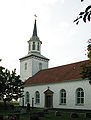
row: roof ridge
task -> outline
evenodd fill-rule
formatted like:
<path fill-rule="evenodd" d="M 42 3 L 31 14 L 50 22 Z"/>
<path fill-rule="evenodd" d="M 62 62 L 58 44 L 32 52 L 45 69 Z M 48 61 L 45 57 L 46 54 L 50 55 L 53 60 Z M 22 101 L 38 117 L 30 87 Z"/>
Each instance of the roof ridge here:
<path fill-rule="evenodd" d="M 88 61 L 90 60 L 82 60 L 84 61 L 73 62 L 75 63 L 70 63 L 63 65 L 57 66 L 50 68 L 49 68 L 46 70 L 52 69 L 59 68 L 57 67 L 62 67 L 74 64 L 76 64 Z M 44 70 L 45 70 L 45 69 L 44 68 Z"/>

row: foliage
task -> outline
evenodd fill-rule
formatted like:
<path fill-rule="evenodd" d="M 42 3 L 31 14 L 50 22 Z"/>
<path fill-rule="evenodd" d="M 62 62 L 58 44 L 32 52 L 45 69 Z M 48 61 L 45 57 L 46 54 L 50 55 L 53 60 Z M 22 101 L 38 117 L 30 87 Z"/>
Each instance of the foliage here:
<path fill-rule="evenodd" d="M 88 49 L 88 57 L 91 63 L 91 39 L 89 39 L 88 44 L 89 42 L 88 46 L 87 51 Z"/>
<path fill-rule="evenodd" d="M 82 67 L 82 74 L 81 72 L 82 76 L 83 79 L 88 78 L 90 81 L 91 79 L 91 66 L 90 62 L 83 64 Z"/>
<path fill-rule="evenodd" d="M 87 55 L 89 59 L 89 61 L 81 66 L 82 68 L 82 74 L 81 72 L 82 76 L 83 79 L 88 78 L 90 80 L 91 80 L 91 39 L 89 39 L 87 48 L 88 52 Z M 76 17 L 78 18 L 73 21 L 76 22 L 77 26 L 78 24 L 80 19 L 82 19 L 86 24 L 86 21 L 89 21 L 90 23 L 91 17 L 91 5 L 87 6 L 84 12 L 80 12 L 78 17 Z M 82 3 L 84 0 L 81 0 Z M 91 82 L 91 81 L 90 81 L 90 82 Z"/>
<path fill-rule="evenodd" d="M 16 70 L 14 69 L 11 74 L 10 71 L 4 68 L 5 67 L 0 67 L 0 96 L 3 100 L 4 102 L 9 101 L 11 101 L 13 99 L 17 100 L 18 98 L 22 97 L 23 93 L 23 83 L 20 79 L 20 76 L 18 75 L 16 75 Z"/>
<path fill-rule="evenodd" d="M 77 17 L 78 18 L 73 21 L 76 22 L 77 26 L 78 24 L 80 19 L 84 19 L 83 20 L 86 24 L 86 21 L 89 21 L 90 23 L 91 17 L 91 5 L 89 5 L 89 7 L 88 5 L 83 13 L 83 11 L 79 13 L 79 16 Z M 84 0 L 81 0 L 82 3 Z"/>
<path fill-rule="evenodd" d="M 88 78 L 90 81 L 91 79 L 91 39 L 87 42 L 89 43 L 87 47 L 88 53 L 87 55 L 89 59 L 89 62 L 86 63 L 82 65 L 82 74 L 81 72 L 82 76 L 83 79 Z"/>
<path fill-rule="evenodd" d="M 57 110 L 54 109 L 53 111 L 52 109 L 47 111 L 49 112 L 46 114 L 45 112 L 44 117 L 39 117 L 39 120 L 82 120 L 82 119 L 86 120 L 90 120 L 91 118 L 85 118 L 88 116 L 86 116 L 88 113 L 91 114 L 90 112 L 83 110 L 84 111 L 77 110 L 79 111 L 75 110 L 65 110 L 63 109 L 62 111 L 62 109 L 58 111 L 61 112 L 62 115 L 60 116 L 56 116 L 55 114 Z M 32 114 L 33 116 L 34 113 L 41 112 L 44 110 L 40 109 L 35 109 L 37 108 L 30 110 L 31 111 L 25 114 L 20 114 L 20 112 L 16 114 L 20 115 L 20 120 L 30 120 Z M 71 118 L 72 113 L 74 113 L 78 114 L 79 117 L 77 118 Z M 4 111 L 3 114 L 4 116 L 8 116 L 8 115 L 12 113 L 8 111 L 6 111 L 8 112 Z M 0 112 L 1 115 L 3 113 L 1 112 Z M 13 113 L 13 115 L 15 114 L 17 113 Z"/>

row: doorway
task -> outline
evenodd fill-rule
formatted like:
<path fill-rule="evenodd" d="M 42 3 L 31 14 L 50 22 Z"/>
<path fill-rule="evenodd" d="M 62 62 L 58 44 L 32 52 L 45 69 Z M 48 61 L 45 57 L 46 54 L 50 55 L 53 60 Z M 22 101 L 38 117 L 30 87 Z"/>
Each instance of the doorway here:
<path fill-rule="evenodd" d="M 44 106 L 48 108 L 53 108 L 53 92 L 50 90 L 48 89 L 44 92 L 45 96 L 45 105 Z"/>

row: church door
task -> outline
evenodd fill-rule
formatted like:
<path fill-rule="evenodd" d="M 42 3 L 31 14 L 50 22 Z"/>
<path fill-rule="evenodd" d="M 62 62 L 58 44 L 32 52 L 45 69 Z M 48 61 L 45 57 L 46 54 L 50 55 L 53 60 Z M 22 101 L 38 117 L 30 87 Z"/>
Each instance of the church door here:
<path fill-rule="evenodd" d="M 49 108 L 53 108 L 53 92 L 50 90 L 48 89 L 44 92 L 45 96 L 45 107 Z"/>
<path fill-rule="evenodd" d="M 45 99 L 45 107 L 50 108 L 54 105 L 53 104 L 52 99 L 53 99 L 51 95 L 49 95 L 47 96 L 46 94 Z"/>

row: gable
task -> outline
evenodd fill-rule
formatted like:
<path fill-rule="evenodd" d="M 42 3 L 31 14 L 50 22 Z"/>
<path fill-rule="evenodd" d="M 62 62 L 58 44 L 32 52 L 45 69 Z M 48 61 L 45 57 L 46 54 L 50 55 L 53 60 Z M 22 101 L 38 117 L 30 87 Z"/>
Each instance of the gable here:
<path fill-rule="evenodd" d="M 81 65 L 89 61 L 87 60 L 79 62 L 78 62 L 66 65 L 56 67 L 43 70 L 42 70 L 36 74 L 32 77 L 28 78 L 25 82 L 25 86 L 34 85 L 40 84 L 53 83 L 65 81 L 72 80 L 80 79 L 81 77 L 81 72 L 82 70 Z"/>
<path fill-rule="evenodd" d="M 55 93 L 52 91 L 48 88 L 48 89 L 43 93 L 49 95 Z"/>

